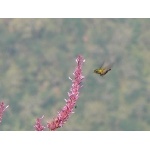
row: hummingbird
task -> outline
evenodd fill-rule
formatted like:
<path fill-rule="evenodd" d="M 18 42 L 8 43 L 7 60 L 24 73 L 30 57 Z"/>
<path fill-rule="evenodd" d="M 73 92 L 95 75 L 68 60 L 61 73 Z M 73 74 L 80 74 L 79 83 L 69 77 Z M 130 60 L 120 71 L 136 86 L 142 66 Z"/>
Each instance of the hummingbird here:
<path fill-rule="evenodd" d="M 112 64 L 111 64 L 106 67 L 104 67 L 104 61 L 101 66 L 99 68 L 94 70 L 94 73 L 101 75 L 99 76 L 104 76 L 106 74 L 111 70 Z"/>

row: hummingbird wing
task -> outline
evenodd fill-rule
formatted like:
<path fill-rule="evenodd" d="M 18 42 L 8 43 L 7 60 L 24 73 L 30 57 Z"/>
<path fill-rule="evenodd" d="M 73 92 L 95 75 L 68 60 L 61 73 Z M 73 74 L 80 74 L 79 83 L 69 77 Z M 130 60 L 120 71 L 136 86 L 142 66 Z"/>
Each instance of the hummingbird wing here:
<path fill-rule="evenodd" d="M 108 71 L 109 70 L 112 68 L 114 63 L 109 63 L 111 64 L 109 64 L 105 67 Z"/>
<path fill-rule="evenodd" d="M 105 61 L 104 60 L 99 68 L 102 68 L 104 64 Z"/>

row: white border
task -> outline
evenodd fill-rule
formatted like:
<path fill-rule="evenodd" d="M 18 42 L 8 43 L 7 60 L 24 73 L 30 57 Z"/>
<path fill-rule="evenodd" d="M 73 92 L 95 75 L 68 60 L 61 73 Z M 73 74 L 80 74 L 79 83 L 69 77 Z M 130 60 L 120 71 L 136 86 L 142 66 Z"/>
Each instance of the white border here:
<path fill-rule="evenodd" d="M 16 0 L 10 1 L 6 0 L 0 2 L 0 18 L 145 18 L 150 17 L 149 1 L 147 0 L 94 0 L 23 0 Z"/>
<path fill-rule="evenodd" d="M 13 149 L 17 150 L 24 149 L 40 149 L 38 150 L 45 149 L 69 149 L 67 150 L 74 149 L 82 149 L 105 150 L 112 150 L 110 149 L 119 150 L 149 150 L 150 148 L 149 140 L 150 138 L 150 132 L 138 131 L 131 132 L 125 131 L 49 131 L 43 132 L 45 131 L 40 132 L 36 131 L 27 132 L 23 131 L 19 131 L 15 132 L 10 131 L 8 132 L 0 132 L 0 140 L 1 142 L 0 147 L 4 149 Z"/>

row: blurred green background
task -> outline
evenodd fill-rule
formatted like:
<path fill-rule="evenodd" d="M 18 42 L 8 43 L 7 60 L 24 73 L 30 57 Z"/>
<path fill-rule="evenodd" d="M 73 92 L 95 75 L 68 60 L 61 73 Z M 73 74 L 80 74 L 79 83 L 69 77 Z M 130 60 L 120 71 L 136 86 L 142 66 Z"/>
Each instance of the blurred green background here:
<path fill-rule="evenodd" d="M 110 130 L 150 130 L 150 19 L 0 19 L 0 101 L 4 100 L 5 104 L 10 106 L 7 110 L 0 125 L 0 130 L 20 130 L 34 130 L 34 126 L 36 118 L 45 115 L 43 122 L 45 124 L 54 117 L 56 117 L 57 113 L 65 104 L 64 98 L 67 98 L 67 93 L 71 86 L 71 82 L 67 76 L 73 77 L 72 74 L 75 68 L 76 64 L 75 60 L 78 54 L 81 54 L 86 60 L 83 66 L 83 75 L 85 76 L 84 85 L 80 92 L 80 97 L 77 103 L 77 108 L 63 127 L 57 131 L 76 130 L 85 131 L 89 130 L 95 131 Z M 103 60 L 114 62 L 112 70 L 103 77 L 93 73 L 93 70 L 100 66 Z"/>

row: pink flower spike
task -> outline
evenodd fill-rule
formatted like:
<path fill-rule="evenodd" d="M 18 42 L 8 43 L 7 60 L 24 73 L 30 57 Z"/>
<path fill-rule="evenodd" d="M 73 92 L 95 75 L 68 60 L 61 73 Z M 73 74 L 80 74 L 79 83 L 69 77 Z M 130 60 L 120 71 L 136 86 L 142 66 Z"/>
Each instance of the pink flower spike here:
<path fill-rule="evenodd" d="M 73 74 L 74 75 L 74 79 L 68 78 L 72 81 L 72 85 L 70 91 L 68 93 L 68 97 L 67 101 L 65 98 L 66 105 L 61 109 L 63 110 L 60 110 L 56 118 L 55 118 L 51 121 L 47 123 L 47 128 L 48 126 L 49 130 L 56 130 L 58 128 L 62 127 L 66 122 L 72 113 L 74 113 L 73 110 L 75 108 L 77 100 L 78 100 L 79 96 L 79 91 L 82 85 L 81 86 L 82 81 L 84 78 L 84 76 L 82 74 L 82 66 L 84 61 L 85 63 L 85 61 L 81 55 L 79 55 L 76 60 L 77 64 L 77 68 L 76 66 L 75 70 Z"/>
<path fill-rule="evenodd" d="M 34 127 L 36 131 L 43 131 L 45 127 L 43 125 L 42 127 L 41 121 L 44 117 L 44 114 L 41 118 L 37 118 L 36 123 Z"/>
<path fill-rule="evenodd" d="M 0 124 L 2 121 L 3 115 L 5 110 L 9 107 L 9 105 L 5 106 L 4 102 L 1 102 L 0 105 Z"/>

